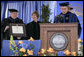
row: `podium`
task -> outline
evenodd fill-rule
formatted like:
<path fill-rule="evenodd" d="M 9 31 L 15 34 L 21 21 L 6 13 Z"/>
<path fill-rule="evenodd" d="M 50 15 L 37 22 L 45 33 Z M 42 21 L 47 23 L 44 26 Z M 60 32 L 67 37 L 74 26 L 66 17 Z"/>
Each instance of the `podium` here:
<path fill-rule="evenodd" d="M 48 49 L 50 47 L 52 47 L 50 44 L 51 37 L 55 34 L 57 33 L 61 33 L 65 34 L 68 40 L 68 43 L 65 49 L 62 50 L 66 50 L 73 51 L 77 52 L 78 50 L 78 40 L 77 42 L 78 38 L 77 40 L 78 36 L 78 23 L 51 23 L 53 24 L 49 23 L 40 23 L 40 36 L 41 44 L 41 48 Z"/>

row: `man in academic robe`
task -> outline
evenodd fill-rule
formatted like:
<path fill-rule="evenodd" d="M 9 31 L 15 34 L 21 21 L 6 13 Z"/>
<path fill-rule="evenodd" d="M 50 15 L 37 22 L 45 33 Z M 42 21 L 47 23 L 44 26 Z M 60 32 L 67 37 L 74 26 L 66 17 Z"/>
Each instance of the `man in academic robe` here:
<path fill-rule="evenodd" d="M 78 23 L 78 39 L 80 37 L 81 31 L 81 25 L 76 15 L 76 14 L 70 12 L 70 10 L 74 9 L 69 6 L 69 2 L 65 2 L 63 3 L 58 4 L 60 5 L 61 10 L 62 14 L 61 12 L 60 15 L 55 17 L 54 22 L 55 23 Z"/>
<path fill-rule="evenodd" d="M 11 23 L 21 23 L 22 25 L 23 21 L 22 20 L 18 18 L 18 11 L 15 9 L 9 9 L 10 13 L 10 17 L 6 18 L 3 19 L 1 23 L 1 33 L 4 41 L 4 38 L 6 40 L 10 40 L 10 36 L 9 33 L 10 35 L 9 28 L 10 28 L 9 25 Z M 20 37 L 14 37 L 14 40 L 20 39 Z"/>
<path fill-rule="evenodd" d="M 35 39 L 35 40 L 39 40 L 40 38 L 40 27 L 39 23 L 40 23 L 42 22 L 38 21 L 39 15 L 37 11 L 34 11 L 32 14 L 33 21 L 30 23 L 28 23 L 26 27 L 27 31 L 27 37 L 28 35 L 27 39 L 29 39 L 31 37 Z"/>

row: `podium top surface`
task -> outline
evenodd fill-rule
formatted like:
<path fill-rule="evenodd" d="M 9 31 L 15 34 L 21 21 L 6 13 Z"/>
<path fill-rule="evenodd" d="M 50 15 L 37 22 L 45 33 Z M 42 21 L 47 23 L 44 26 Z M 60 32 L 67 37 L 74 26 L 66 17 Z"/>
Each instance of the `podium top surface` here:
<path fill-rule="evenodd" d="M 42 27 L 45 26 L 49 27 L 50 26 L 54 27 L 55 25 L 55 27 L 58 26 L 66 26 L 69 27 L 67 26 L 71 27 L 70 26 L 74 27 L 72 26 L 77 27 L 78 25 L 78 23 L 40 23 L 41 28 Z"/>

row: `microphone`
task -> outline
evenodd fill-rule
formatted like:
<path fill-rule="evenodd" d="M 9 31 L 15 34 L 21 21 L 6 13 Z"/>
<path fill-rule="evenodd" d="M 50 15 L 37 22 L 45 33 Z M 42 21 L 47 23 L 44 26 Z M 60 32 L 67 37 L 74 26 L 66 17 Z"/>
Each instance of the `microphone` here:
<path fill-rule="evenodd" d="M 58 15 L 56 16 L 57 22 L 62 23 L 63 23 L 63 15 Z"/>

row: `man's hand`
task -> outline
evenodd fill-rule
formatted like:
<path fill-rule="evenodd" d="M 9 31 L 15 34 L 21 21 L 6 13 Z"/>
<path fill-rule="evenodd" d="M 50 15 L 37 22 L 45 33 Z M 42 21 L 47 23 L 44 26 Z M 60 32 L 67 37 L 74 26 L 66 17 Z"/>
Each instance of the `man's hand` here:
<path fill-rule="evenodd" d="M 4 32 L 9 29 L 9 26 L 6 26 Z"/>

